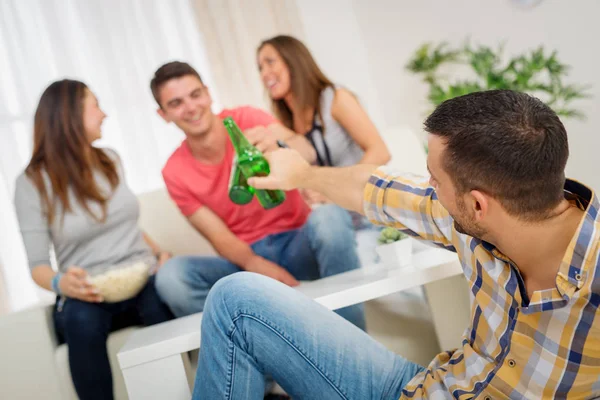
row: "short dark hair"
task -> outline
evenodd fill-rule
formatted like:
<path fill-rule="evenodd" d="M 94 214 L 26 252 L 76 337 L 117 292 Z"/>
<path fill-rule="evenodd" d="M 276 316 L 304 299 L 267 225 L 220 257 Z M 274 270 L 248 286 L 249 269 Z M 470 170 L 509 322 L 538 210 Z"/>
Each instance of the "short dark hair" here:
<path fill-rule="evenodd" d="M 452 179 L 460 195 L 475 188 L 495 197 L 510 214 L 531 221 L 541 220 L 548 217 L 549 213 L 564 198 L 565 166 L 569 155 L 567 133 L 562 123 L 554 111 L 540 100 L 527 94 L 508 90 L 494 90 L 469 94 L 445 101 L 424 122 L 426 132 L 444 138 L 446 147 L 443 163 L 445 169 Z"/>
<path fill-rule="evenodd" d="M 186 62 L 173 61 L 163 65 L 157 69 L 150 83 L 150 88 L 154 98 L 157 103 L 161 107 L 159 96 L 159 92 L 162 86 L 171 79 L 179 78 L 188 75 L 196 76 L 202 83 L 202 80 L 198 72 Z"/>

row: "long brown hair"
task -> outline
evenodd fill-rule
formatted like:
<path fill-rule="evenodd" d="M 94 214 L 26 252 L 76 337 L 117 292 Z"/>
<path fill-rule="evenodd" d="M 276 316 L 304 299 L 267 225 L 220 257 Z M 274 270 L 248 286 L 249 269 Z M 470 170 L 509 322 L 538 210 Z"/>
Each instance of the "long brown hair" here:
<path fill-rule="evenodd" d="M 59 210 L 64 214 L 72 210 L 68 192 L 71 190 L 77 201 L 95 221 L 103 222 L 106 218 L 106 203 L 112 193 L 102 193 L 94 178 L 94 171 L 98 171 L 105 176 L 113 189 L 119 184 L 119 178 L 114 161 L 103 150 L 91 146 L 85 132 L 83 120 L 83 102 L 88 89 L 84 83 L 65 79 L 51 84 L 42 95 L 35 113 L 34 126 L 33 155 L 24 173 L 32 180 L 40 195 L 49 225 L 53 222 Z M 94 215 L 89 206 L 89 201 L 98 203 L 103 211 L 100 216 Z M 47 187 L 47 179 L 50 183 L 49 191 Z"/>
<path fill-rule="evenodd" d="M 314 108 L 318 119 L 322 120 L 320 98 L 321 93 L 325 88 L 334 86 L 321 70 L 315 61 L 307 47 L 300 41 L 293 37 L 285 35 L 280 35 L 266 40 L 261 43 L 257 50 L 257 54 L 266 45 L 270 45 L 274 47 L 286 64 L 290 72 L 290 79 L 291 89 L 295 99 L 303 111 L 309 108 Z M 287 127 L 293 130 L 293 116 L 292 112 L 283 99 L 276 100 L 272 98 L 272 109 L 278 119 Z"/>

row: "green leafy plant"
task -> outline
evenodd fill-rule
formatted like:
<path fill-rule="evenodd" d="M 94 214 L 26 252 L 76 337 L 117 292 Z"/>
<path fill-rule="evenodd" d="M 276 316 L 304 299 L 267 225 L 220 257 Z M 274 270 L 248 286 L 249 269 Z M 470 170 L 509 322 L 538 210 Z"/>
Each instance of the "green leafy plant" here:
<path fill-rule="evenodd" d="M 407 238 L 409 236 L 394 228 L 387 227 L 382 230 L 378 239 L 378 244 L 388 244 L 400 240 Z"/>
<path fill-rule="evenodd" d="M 522 54 L 504 61 L 502 44 L 495 50 L 487 46 L 472 46 L 468 43 L 459 48 L 451 48 L 445 42 L 435 46 L 429 42 L 418 49 L 406 67 L 411 72 L 422 75 L 423 79 L 429 86 L 429 100 L 435 107 L 446 100 L 473 92 L 494 89 L 507 89 L 526 92 L 539 98 L 551 107 L 559 116 L 583 118 L 584 114 L 572 107 L 571 101 L 588 97 L 589 86 L 562 83 L 568 73 L 569 67 L 558 60 L 556 51 L 549 54 L 542 47 Z M 470 65 L 473 78 L 462 80 L 458 79 L 452 80 L 440 73 L 441 67 L 450 64 Z"/>

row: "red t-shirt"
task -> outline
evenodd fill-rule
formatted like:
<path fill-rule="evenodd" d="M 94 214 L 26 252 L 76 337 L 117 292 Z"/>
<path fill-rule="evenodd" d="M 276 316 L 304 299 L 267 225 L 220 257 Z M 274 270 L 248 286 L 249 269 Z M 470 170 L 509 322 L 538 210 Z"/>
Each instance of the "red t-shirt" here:
<path fill-rule="evenodd" d="M 250 244 L 269 235 L 299 228 L 304 224 L 311 210 L 296 190 L 287 192 L 284 203 L 267 211 L 261 206 L 255 196 L 251 202 L 245 205 L 238 205 L 229 200 L 228 187 L 234 154 L 233 144 L 227 139 L 225 157 L 221 163 L 216 165 L 204 164 L 193 157 L 185 139 L 177 150 L 171 155 L 162 171 L 163 177 L 168 191 L 171 197 L 185 216 L 190 216 L 202 206 L 206 206 L 222 219 L 232 232 L 240 239 Z M 261 110 L 250 107 L 223 110 L 218 116 L 222 119 L 229 116 L 233 118 L 242 131 L 258 126 L 267 126 L 278 121 L 273 116 Z"/>

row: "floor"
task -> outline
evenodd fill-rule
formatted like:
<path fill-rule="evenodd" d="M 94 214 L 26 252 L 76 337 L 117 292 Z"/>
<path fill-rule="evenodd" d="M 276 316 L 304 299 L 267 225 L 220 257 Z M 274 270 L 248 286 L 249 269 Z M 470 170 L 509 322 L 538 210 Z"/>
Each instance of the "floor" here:
<path fill-rule="evenodd" d="M 421 288 L 417 288 L 413 290 L 397 293 L 368 302 L 365 306 L 368 333 L 378 341 L 397 354 L 423 366 L 427 366 L 440 350 L 429 307 Z"/>

